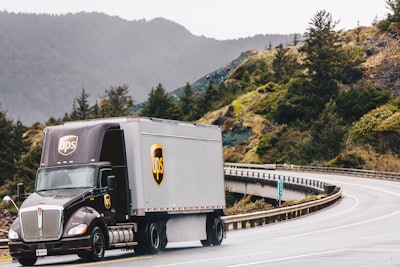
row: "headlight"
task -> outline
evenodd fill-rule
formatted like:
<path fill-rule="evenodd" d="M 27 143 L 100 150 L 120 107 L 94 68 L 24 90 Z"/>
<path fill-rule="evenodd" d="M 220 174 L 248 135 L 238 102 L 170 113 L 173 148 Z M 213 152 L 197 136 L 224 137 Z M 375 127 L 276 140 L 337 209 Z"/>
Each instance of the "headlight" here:
<path fill-rule="evenodd" d="M 11 229 L 9 229 L 8 236 L 9 239 L 11 240 L 15 240 L 19 239 L 19 236 L 17 232 Z"/>
<path fill-rule="evenodd" d="M 79 224 L 79 225 L 72 228 L 68 231 L 68 235 L 79 235 L 84 234 L 87 230 L 87 225 L 85 224 Z"/>

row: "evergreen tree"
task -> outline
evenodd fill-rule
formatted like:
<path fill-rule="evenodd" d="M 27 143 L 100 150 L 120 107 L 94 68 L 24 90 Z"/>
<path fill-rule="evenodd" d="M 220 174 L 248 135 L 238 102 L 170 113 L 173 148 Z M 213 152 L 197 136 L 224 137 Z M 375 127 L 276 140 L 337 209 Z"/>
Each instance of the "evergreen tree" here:
<path fill-rule="evenodd" d="M 72 108 L 72 110 L 69 116 L 67 116 L 69 117 L 64 119 L 67 119 L 67 121 L 74 121 L 80 119 L 78 118 L 77 103 L 76 98 L 74 98 Z"/>
<path fill-rule="evenodd" d="M 326 88 L 326 85 L 331 85 L 333 80 L 340 80 L 343 73 L 343 65 L 345 61 L 343 50 L 342 48 L 343 42 L 340 36 L 340 32 L 336 32 L 334 29 L 338 22 L 334 22 L 330 13 L 323 10 L 316 13 L 310 24 L 310 26 L 305 34 L 306 39 L 304 45 L 299 49 L 305 55 L 304 62 L 304 66 L 307 70 L 310 77 L 315 81 L 315 85 L 320 87 L 316 89 L 321 89 L 320 95 L 328 95 L 328 99 L 337 92 L 337 87 L 333 88 Z"/>
<path fill-rule="evenodd" d="M 104 92 L 107 94 L 101 99 L 99 113 L 101 117 L 115 117 L 131 115 L 132 113 L 133 101 L 131 96 L 128 96 L 128 88 L 127 84 L 122 86 L 112 87 Z"/>
<path fill-rule="evenodd" d="M 26 192 L 33 192 L 36 175 L 36 171 L 39 167 L 41 156 L 42 148 L 42 144 L 37 144 L 16 163 L 16 173 L 12 179 L 7 179 L 5 184 L 8 192 L 12 195 L 12 194 L 16 194 L 16 188 L 18 183 L 23 182 L 25 187 Z"/>
<path fill-rule="evenodd" d="M 290 78 L 294 75 L 297 69 L 299 69 L 299 64 L 297 61 L 297 56 L 291 52 L 289 48 L 285 47 L 281 44 L 276 48 L 276 53 L 273 59 L 272 66 L 274 73 L 275 82 L 279 82 L 284 83 L 288 82 Z"/>
<path fill-rule="evenodd" d="M 25 135 L 27 128 L 23 126 L 21 121 L 17 121 L 15 125 L 12 120 L 8 119 L 6 111 L 3 111 L 0 105 L 0 185 L 2 185 L 6 179 L 11 179 L 14 175 L 16 171 L 15 163 L 18 162 L 29 149 L 30 143 L 27 139 Z"/>
<path fill-rule="evenodd" d="M 84 88 L 82 88 L 82 91 L 79 97 L 75 99 L 77 105 L 75 108 L 74 113 L 75 113 L 78 120 L 83 120 L 88 119 L 92 117 L 92 109 L 89 104 L 89 94 L 87 93 L 86 92 Z"/>
<path fill-rule="evenodd" d="M 320 115 L 313 123 L 310 130 L 311 138 L 308 148 L 308 155 L 310 161 L 319 160 L 329 160 L 333 158 L 339 154 L 341 149 L 343 139 L 346 132 L 346 128 L 342 118 L 337 114 L 336 109 L 336 105 L 334 101 L 331 101 L 326 104 L 324 111 Z"/>
<path fill-rule="evenodd" d="M 388 13 L 386 19 L 383 19 L 383 20 L 376 23 L 378 27 L 382 32 L 387 31 L 392 23 L 399 23 L 400 21 L 400 0 L 387 0 L 385 1 L 387 8 L 393 13 Z"/>
<path fill-rule="evenodd" d="M 7 118 L 7 112 L 2 109 L 0 104 L 0 185 L 4 184 L 4 180 L 13 176 L 14 172 L 14 167 L 13 148 L 11 145 L 13 137 L 12 138 L 13 124 L 12 120 Z"/>
<path fill-rule="evenodd" d="M 296 33 L 295 33 L 293 37 L 293 46 L 297 46 L 300 41 L 300 36 L 299 38 L 300 34 Z"/>
<path fill-rule="evenodd" d="M 389 13 L 387 16 L 387 19 L 391 22 L 400 22 L 400 0 L 386 0 L 386 2 L 385 2 L 387 6 L 392 12 L 392 14 Z"/>
<path fill-rule="evenodd" d="M 208 86 L 205 91 L 201 98 L 200 96 L 198 107 L 199 111 L 198 113 L 199 117 L 211 110 L 215 108 L 217 103 L 221 100 L 221 94 L 220 96 L 218 89 L 213 85 L 213 81 L 214 80 L 210 79 Z"/>
<path fill-rule="evenodd" d="M 307 71 L 306 77 L 299 77 L 288 85 L 287 93 L 278 107 L 276 115 L 279 122 L 289 123 L 299 120 L 306 123 L 313 122 L 324 109 L 327 102 L 338 94 L 338 79 L 341 79 L 344 70 L 348 65 L 342 45 L 342 41 L 339 33 L 334 31 L 336 24 L 329 13 L 325 11 L 319 11 L 313 18 L 305 35 L 306 38 L 305 43 L 300 49 L 304 56 L 303 64 Z M 303 126 L 307 125 L 303 123 Z"/>
<path fill-rule="evenodd" d="M 97 100 L 94 105 L 91 107 L 92 115 L 93 118 L 99 118 L 100 114 L 99 113 L 99 106 L 97 102 Z"/>
<path fill-rule="evenodd" d="M 191 84 L 187 83 L 183 90 L 183 93 L 179 100 L 178 104 L 182 112 L 182 120 L 189 121 L 193 121 L 196 117 L 196 100 L 195 93 L 193 89 L 190 85 Z"/>
<path fill-rule="evenodd" d="M 154 117 L 168 119 L 181 119 L 182 113 L 177 103 L 174 102 L 163 87 L 160 82 L 157 87 L 152 89 L 146 102 L 145 103 L 140 115 L 150 117 Z"/>
<path fill-rule="evenodd" d="M 15 162 L 20 160 L 22 156 L 28 152 L 30 148 L 31 142 L 30 142 L 25 134 L 27 132 L 28 128 L 22 124 L 22 122 L 18 120 L 16 124 L 14 125 L 13 126 L 11 142 L 11 146 L 13 147 L 14 159 Z"/>

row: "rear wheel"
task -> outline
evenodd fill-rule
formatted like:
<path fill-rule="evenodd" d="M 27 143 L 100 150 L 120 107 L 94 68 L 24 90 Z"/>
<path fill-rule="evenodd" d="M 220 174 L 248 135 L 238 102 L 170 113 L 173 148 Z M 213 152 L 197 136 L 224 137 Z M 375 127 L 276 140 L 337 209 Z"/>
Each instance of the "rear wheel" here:
<path fill-rule="evenodd" d="M 37 259 L 37 256 L 35 255 L 31 255 L 33 256 L 28 256 L 20 258 L 17 259 L 20 264 L 24 266 L 32 266 L 36 263 Z"/>
<path fill-rule="evenodd" d="M 160 230 L 157 224 L 155 223 L 149 223 L 148 226 L 148 230 L 147 232 L 148 236 L 147 241 L 148 245 L 147 247 L 150 254 L 154 254 L 158 253 L 161 248 L 161 237 Z"/>
<path fill-rule="evenodd" d="M 141 226 L 139 226 L 139 230 L 138 234 L 139 238 L 139 245 L 134 248 L 136 253 L 141 254 L 156 254 L 163 248 L 165 241 L 161 233 L 162 229 L 158 223 L 154 222 L 149 222 L 145 224 Z"/>
<path fill-rule="evenodd" d="M 206 227 L 207 235 L 207 239 L 205 240 L 201 240 L 202 245 L 205 246 L 217 246 L 221 244 L 223 239 L 224 233 L 224 226 L 222 221 L 219 216 L 208 216 L 207 221 Z"/>

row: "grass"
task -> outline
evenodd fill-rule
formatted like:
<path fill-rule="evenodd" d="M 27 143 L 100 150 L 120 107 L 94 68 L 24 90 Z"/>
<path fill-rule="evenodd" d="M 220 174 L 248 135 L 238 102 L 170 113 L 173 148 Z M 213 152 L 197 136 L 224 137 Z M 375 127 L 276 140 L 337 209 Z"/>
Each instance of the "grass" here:
<path fill-rule="evenodd" d="M 9 253 L 8 249 L 0 249 L 0 262 L 2 262 L 11 261 L 12 259 L 12 258 Z"/>

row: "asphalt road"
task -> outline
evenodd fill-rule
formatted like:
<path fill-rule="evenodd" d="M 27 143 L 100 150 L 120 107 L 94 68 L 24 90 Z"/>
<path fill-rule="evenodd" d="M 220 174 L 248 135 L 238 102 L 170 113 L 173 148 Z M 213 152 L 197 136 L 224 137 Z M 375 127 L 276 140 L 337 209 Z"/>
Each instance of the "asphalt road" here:
<path fill-rule="evenodd" d="M 288 221 L 277 223 L 256 228 L 227 232 L 227 239 L 218 247 L 202 247 L 199 242 L 169 244 L 166 251 L 156 255 L 144 256 L 137 256 L 134 252 L 106 251 L 106 260 L 96 263 L 87 263 L 80 261 L 76 255 L 69 256 L 49 257 L 38 260 L 36 266 L 160 266 L 164 267 L 187 266 L 236 266 L 385 266 L 400 266 L 400 182 L 396 182 L 334 175 L 276 172 L 282 174 L 323 180 L 341 187 L 343 191 L 343 198 L 333 205 L 321 211 Z M 0 263 L 0 267 L 19 266 L 17 262 Z"/>

